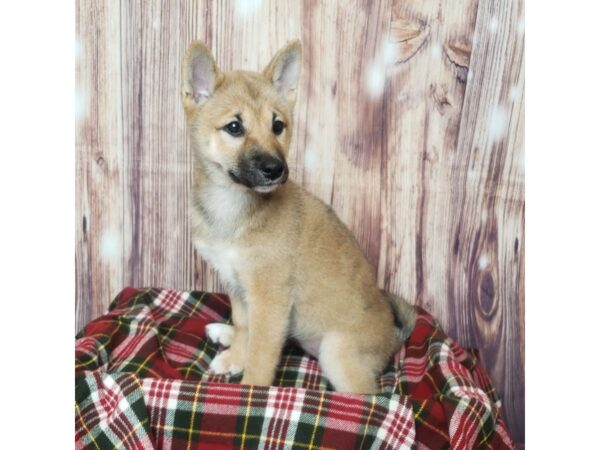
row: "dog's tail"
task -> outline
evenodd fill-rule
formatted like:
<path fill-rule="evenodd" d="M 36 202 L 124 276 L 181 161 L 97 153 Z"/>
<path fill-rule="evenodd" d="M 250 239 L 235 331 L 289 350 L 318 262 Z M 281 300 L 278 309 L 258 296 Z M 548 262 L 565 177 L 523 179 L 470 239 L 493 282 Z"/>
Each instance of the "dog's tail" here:
<path fill-rule="evenodd" d="M 403 298 L 381 290 L 381 292 L 389 302 L 392 307 L 397 337 L 402 342 L 406 341 L 413 331 L 415 325 L 417 314 L 416 309 Z"/>

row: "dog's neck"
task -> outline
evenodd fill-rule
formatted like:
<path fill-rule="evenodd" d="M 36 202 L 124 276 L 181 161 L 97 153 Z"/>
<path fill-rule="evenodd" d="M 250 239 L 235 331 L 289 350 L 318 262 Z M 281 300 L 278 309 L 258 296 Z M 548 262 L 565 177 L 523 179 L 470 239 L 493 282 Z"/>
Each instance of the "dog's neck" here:
<path fill-rule="evenodd" d="M 201 217 L 205 225 L 210 229 L 212 233 L 221 236 L 232 236 L 243 231 L 244 227 L 251 223 L 253 217 L 268 202 L 268 196 L 257 193 L 241 185 L 236 184 L 220 169 L 199 163 L 194 169 L 192 198 L 194 211 Z"/>

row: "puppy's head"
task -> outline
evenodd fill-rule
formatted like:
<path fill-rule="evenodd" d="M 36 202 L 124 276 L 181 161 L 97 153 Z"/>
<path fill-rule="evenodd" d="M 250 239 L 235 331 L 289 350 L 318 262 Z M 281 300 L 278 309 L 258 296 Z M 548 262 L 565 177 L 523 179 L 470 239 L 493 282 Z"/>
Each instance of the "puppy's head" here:
<path fill-rule="evenodd" d="M 201 42 L 195 41 L 188 48 L 183 62 L 181 92 L 195 159 L 211 176 L 222 182 L 228 182 L 261 192 L 273 191 L 287 180 L 288 170 L 286 160 L 289 150 L 292 128 L 292 117 L 300 71 L 301 47 L 299 40 L 292 42 L 278 52 L 262 73 L 237 71 L 225 73 L 219 70 L 209 49 Z"/>

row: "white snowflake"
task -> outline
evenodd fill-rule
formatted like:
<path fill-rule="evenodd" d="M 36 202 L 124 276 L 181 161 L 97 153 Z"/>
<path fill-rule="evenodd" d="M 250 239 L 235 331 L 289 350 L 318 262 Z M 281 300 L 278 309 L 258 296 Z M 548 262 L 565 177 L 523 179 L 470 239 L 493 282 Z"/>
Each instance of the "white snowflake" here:
<path fill-rule="evenodd" d="M 389 40 L 383 42 L 381 51 L 383 62 L 386 66 L 390 66 L 394 64 L 396 54 L 395 47 L 394 43 Z"/>
<path fill-rule="evenodd" d="M 498 28 L 499 24 L 498 18 L 494 17 L 489 21 L 488 28 L 490 32 L 492 34 L 496 32 Z"/>
<path fill-rule="evenodd" d="M 382 63 L 374 63 L 368 68 L 366 80 L 366 85 L 367 91 L 372 98 L 376 98 L 380 97 L 383 93 L 385 85 L 385 67 Z"/>
<path fill-rule="evenodd" d="M 505 107 L 498 106 L 492 110 L 488 117 L 488 130 L 489 136 L 492 142 L 496 142 L 502 139 L 507 132 L 508 118 L 508 113 Z"/>
<path fill-rule="evenodd" d="M 79 37 L 76 37 L 74 45 L 75 55 L 75 61 L 78 63 L 82 55 L 82 46 Z"/>
<path fill-rule="evenodd" d="M 79 126 L 87 119 L 89 106 L 86 91 L 80 87 L 76 89 L 74 100 L 75 102 L 74 108 L 76 125 Z"/>
<path fill-rule="evenodd" d="M 308 147 L 305 151 L 304 156 L 304 168 L 309 170 L 313 170 L 317 168 L 318 159 L 316 153 L 312 147 Z"/>
<path fill-rule="evenodd" d="M 525 21 L 524 17 L 522 17 L 518 20 L 517 25 L 517 33 L 519 34 L 523 34 L 525 31 Z"/>
<path fill-rule="evenodd" d="M 387 72 L 387 68 L 394 65 L 396 53 L 395 46 L 390 40 L 385 40 L 381 45 L 377 54 L 372 62 L 367 69 L 366 75 L 364 80 L 366 89 L 369 95 L 373 98 L 378 98 L 382 95 L 384 91 Z"/>
<path fill-rule="evenodd" d="M 431 56 L 434 60 L 438 60 L 441 58 L 442 52 L 442 48 L 439 42 L 434 42 L 436 43 L 433 43 L 430 50 L 431 54 Z"/>
<path fill-rule="evenodd" d="M 100 238 L 100 254 L 101 258 L 105 261 L 109 261 L 114 260 L 120 257 L 122 246 L 122 240 L 120 234 L 119 234 L 113 230 L 105 230 L 102 234 Z"/>
<path fill-rule="evenodd" d="M 237 14 L 242 15 L 247 15 L 252 13 L 259 9 L 259 8 L 263 0 L 235 0 L 235 10 Z"/>

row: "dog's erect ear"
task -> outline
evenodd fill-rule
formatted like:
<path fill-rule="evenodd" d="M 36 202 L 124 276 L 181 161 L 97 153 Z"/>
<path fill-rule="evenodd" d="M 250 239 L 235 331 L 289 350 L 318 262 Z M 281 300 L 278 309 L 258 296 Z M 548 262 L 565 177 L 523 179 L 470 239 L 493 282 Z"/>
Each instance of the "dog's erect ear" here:
<path fill-rule="evenodd" d="M 273 84 L 280 95 L 286 98 L 290 103 L 294 104 L 296 99 L 296 92 L 300 74 L 302 48 L 299 39 L 289 43 L 276 54 L 263 73 Z"/>
<path fill-rule="evenodd" d="M 183 98 L 184 104 L 191 106 L 203 104 L 214 92 L 219 73 L 217 66 L 211 52 L 207 46 L 199 41 L 193 41 L 187 50 L 183 62 L 181 84 L 181 94 Z"/>

